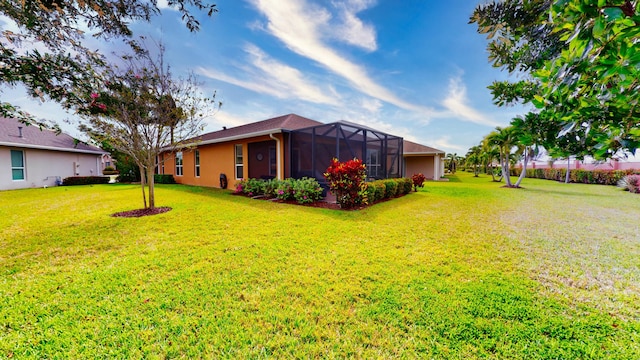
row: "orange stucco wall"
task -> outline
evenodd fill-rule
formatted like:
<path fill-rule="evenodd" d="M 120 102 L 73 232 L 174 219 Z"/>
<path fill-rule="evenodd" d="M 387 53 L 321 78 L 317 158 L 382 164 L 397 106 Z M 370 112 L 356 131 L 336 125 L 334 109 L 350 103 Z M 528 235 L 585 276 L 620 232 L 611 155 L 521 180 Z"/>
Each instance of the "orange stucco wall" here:
<path fill-rule="evenodd" d="M 427 179 L 433 179 L 435 174 L 434 160 L 434 156 L 408 156 L 404 158 L 405 164 L 405 176 L 410 177 L 414 174 L 418 173 L 422 173 Z"/>
<path fill-rule="evenodd" d="M 183 176 L 175 176 L 175 159 L 174 154 L 164 154 L 164 174 L 173 174 L 177 183 L 192 185 L 212 187 L 220 187 L 220 173 L 226 174 L 228 181 L 228 188 L 233 188 L 237 180 L 235 176 L 235 144 L 242 144 L 243 148 L 243 179 L 248 177 L 250 161 L 248 147 L 249 143 L 259 142 L 273 140 L 267 135 L 263 136 L 221 143 L 202 145 L 183 150 Z M 195 177 L 195 150 L 198 149 L 200 154 L 200 177 Z M 284 168 L 284 154 L 286 147 L 285 141 L 280 141 L 281 150 L 279 165 Z M 282 139 L 282 134 L 274 134 L 277 138 Z"/>

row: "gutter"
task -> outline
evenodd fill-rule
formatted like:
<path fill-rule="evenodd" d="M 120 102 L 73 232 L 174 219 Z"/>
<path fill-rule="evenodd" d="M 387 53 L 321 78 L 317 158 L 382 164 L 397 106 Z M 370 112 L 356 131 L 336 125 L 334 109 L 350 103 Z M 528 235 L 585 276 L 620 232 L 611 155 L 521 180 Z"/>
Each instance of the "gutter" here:
<path fill-rule="evenodd" d="M 273 135 L 275 134 L 270 132 L 269 137 L 272 139 L 276 141 L 276 159 L 277 175 L 277 179 L 282 180 L 282 169 L 281 164 L 282 166 L 281 159 L 281 140 Z"/>

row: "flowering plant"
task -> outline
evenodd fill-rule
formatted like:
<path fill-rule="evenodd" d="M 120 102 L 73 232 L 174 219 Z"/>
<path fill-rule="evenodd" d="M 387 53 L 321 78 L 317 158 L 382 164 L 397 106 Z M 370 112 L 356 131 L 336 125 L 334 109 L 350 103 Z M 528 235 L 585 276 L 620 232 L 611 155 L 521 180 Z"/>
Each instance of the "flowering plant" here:
<path fill-rule="evenodd" d="M 366 165 L 360 160 L 356 158 L 345 162 L 341 162 L 334 158 L 324 174 L 325 178 L 329 184 L 329 189 L 336 197 L 336 199 L 341 208 L 351 208 L 361 204 L 367 204 Z"/>

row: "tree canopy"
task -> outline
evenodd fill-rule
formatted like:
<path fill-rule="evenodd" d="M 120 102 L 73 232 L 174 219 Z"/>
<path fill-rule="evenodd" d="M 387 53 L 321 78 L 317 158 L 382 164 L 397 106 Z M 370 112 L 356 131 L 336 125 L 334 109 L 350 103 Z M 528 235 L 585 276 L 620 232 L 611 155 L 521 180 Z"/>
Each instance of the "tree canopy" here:
<path fill-rule="evenodd" d="M 161 44 L 159 53 L 156 58 L 146 51 L 135 57 L 124 56 L 125 65 L 121 67 L 109 66 L 102 76 L 104 80 L 100 87 L 84 95 L 85 105 L 80 111 L 88 120 L 88 124 L 83 124 L 82 129 L 94 139 L 107 142 L 111 147 L 129 156 L 138 166 L 140 170 L 144 207 L 155 208 L 154 186 L 154 173 L 156 166 L 160 163 L 158 159 L 161 152 L 170 154 L 191 144 L 186 143 L 201 133 L 203 126 L 203 120 L 213 109 L 214 97 L 207 97 L 201 94 L 197 80 L 193 74 L 186 78 L 178 78 L 174 77 L 169 66 L 164 63 L 164 48 Z M 148 206 L 145 192 L 145 181 L 148 185 Z"/>
<path fill-rule="evenodd" d="M 85 46 L 85 36 L 90 35 L 99 39 L 121 39 L 136 50 L 140 50 L 139 44 L 133 38 L 131 24 L 137 21 L 147 22 L 160 13 L 160 9 L 156 0 L 122 0 L 116 1 L 94 0 L 35 0 L 33 1 L 0 1 L 0 13 L 15 22 L 20 31 L 3 30 L 0 42 L 0 85 L 5 86 L 23 84 L 31 96 L 44 100 L 48 98 L 59 103 L 66 109 L 74 109 L 84 103 L 84 99 L 76 95 L 89 90 L 96 85 L 96 68 L 105 65 L 104 55 Z M 204 0 L 167 0 L 167 4 L 180 12 L 186 27 L 191 31 L 200 30 L 200 20 L 193 14 L 193 10 L 204 12 L 208 17 L 218 10 L 216 5 Z M 8 117 L 16 117 L 25 121 L 34 120 L 25 112 L 3 101 L 0 105 L 0 115 Z"/>
<path fill-rule="evenodd" d="M 618 150 L 634 152 L 640 144 L 638 97 L 640 93 L 640 54 L 637 43 L 640 33 L 639 3 L 629 0 L 497 0 L 477 7 L 469 21 L 478 25 L 478 31 L 488 35 L 489 60 L 497 67 L 524 75 L 524 80 L 513 82 L 494 82 L 490 87 L 497 105 L 506 105 L 520 102 L 534 104 L 539 110 L 538 126 L 544 126 L 547 150 L 558 153 L 589 154 L 597 158 L 612 157 Z"/>

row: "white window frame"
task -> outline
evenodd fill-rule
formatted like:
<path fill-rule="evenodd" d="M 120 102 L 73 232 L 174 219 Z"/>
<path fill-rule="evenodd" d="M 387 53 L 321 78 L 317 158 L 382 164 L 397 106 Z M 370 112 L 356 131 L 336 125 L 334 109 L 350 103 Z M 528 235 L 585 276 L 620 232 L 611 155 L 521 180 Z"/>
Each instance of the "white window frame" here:
<path fill-rule="evenodd" d="M 194 152 L 194 171 L 195 177 L 200 177 L 200 153 L 198 149 L 197 148 Z"/>
<path fill-rule="evenodd" d="M 243 159 L 244 159 L 243 154 L 243 145 L 241 144 L 235 144 L 234 150 L 235 176 L 235 180 L 239 180 L 243 178 L 244 171 L 243 173 L 244 168 Z M 240 178 L 237 174 L 241 174 Z"/>
<path fill-rule="evenodd" d="M 26 179 L 25 154 L 23 150 L 12 150 L 14 149 L 10 150 L 11 169 L 12 177 L 12 181 L 25 181 Z M 22 160 L 22 166 L 15 166 L 13 162 L 13 152 L 18 152 L 21 154 Z M 22 178 L 20 179 L 15 179 L 13 175 L 14 171 L 15 170 L 20 170 L 22 173 Z"/>
<path fill-rule="evenodd" d="M 183 153 L 180 151 L 176 153 L 175 160 L 175 170 L 176 176 L 183 176 Z"/>

